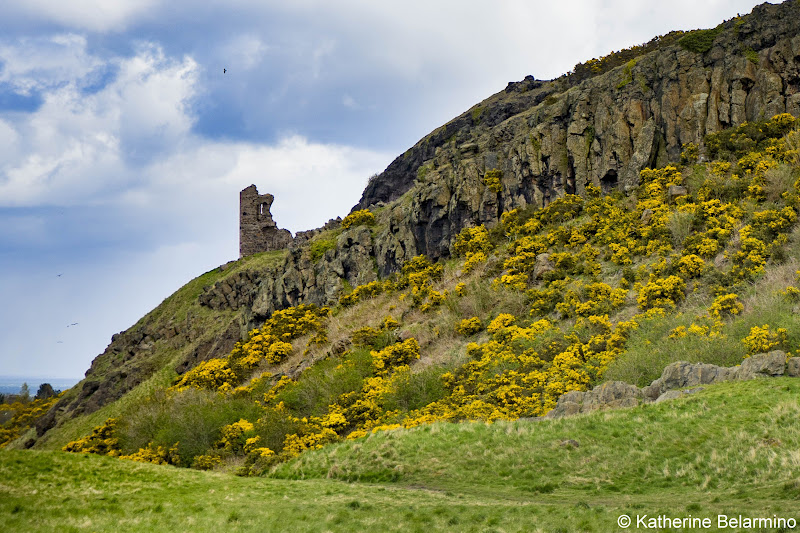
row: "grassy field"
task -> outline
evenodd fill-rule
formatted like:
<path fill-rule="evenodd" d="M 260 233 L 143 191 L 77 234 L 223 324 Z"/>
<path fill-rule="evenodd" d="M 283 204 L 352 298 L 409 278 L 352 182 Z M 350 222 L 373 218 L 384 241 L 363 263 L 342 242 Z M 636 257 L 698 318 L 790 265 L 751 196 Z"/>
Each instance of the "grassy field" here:
<path fill-rule="evenodd" d="M 53 452 L 8 450 L 0 452 L 0 512 L 4 531 L 428 531 L 618 531 L 617 518 L 622 514 L 635 515 L 715 518 L 719 515 L 800 518 L 800 379 L 779 379 L 717 385 L 677 401 L 550 421 L 444 424 L 381 433 L 307 453 L 272 472 L 272 479 L 240 477 L 123 461 L 111 458 Z"/>

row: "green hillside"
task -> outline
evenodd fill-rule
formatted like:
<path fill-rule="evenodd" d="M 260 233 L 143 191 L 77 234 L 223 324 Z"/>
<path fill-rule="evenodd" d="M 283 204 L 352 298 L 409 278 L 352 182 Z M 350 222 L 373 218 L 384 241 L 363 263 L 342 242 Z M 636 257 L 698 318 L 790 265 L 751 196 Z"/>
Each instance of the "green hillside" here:
<path fill-rule="evenodd" d="M 800 291 L 797 287 L 798 132 L 793 116 L 785 114 L 706 137 L 709 153 L 720 159 L 696 164 L 696 147 L 686 146 L 683 166 L 641 171 L 641 185 L 629 195 L 605 193 L 588 185 L 586 198 L 567 194 L 542 209 L 511 210 L 491 229 L 481 226 L 465 228 L 453 243 L 453 260 L 435 263 L 421 255 L 405 263 L 400 273 L 353 288 L 332 308 L 304 304 L 276 312 L 224 357 L 202 361 L 178 377 L 171 366 L 157 372 L 151 381 L 87 417 L 73 418 L 47 433 L 37 446 L 129 457 L 136 460 L 257 475 L 269 474 L 280 464 L 310 450 L 378 431 L 450 420 L 507 420 L 545 415 L 565 392 L 588 389 L 611 378 L 644 386 L 657 377 L 668 363 L 680 360 L 735 366 L 748 356 L 778 348 L 791 354 L 800 348 L 800 315 L 793 312 Z M 381 215 L 360 209 L 343 220 L 344 231 L 379 231 Z M 492 187 L 497 174 L 487 173 L 487 187 Z M 151 315 L 169 316 L 162 308 Z"/>
<path fill-rule="evenodd" d="M 718 383 L 678 400 L 662 402 L 664 379 L 642 392 L 677 360 L 717 366 L 694 367 L 695 376 L 721 371 L 729 377 L 770 357 L 779 369 L 754 374 L 800 375 L 800 105 L 796 82 L 799 2 L 760 6 L 711 30 L 678 34 L 586 63 L 573 74 L 546 83 L 526 77 L 423 138 L 369 183 L 359 204 L 343 219 L 295 237 L 287 248 L 234 260 L 189 282 L 112 342 L 93 362 L 85 380 L 56 398 L 4 406 L 0 412 L 0 512 L 13 530 L 338 530 L 611 531 L 621 514 L 684 516 L 791 516 L 800 497 L 797 415 L 800 381 L 789 377 Z M 637 390 L 636 407 L 551 420 L 571 398 L 613 391 L 613 387 Z"/>
<path fill-rule="evenodd" d="M 0 514 L 10 531 L 176 531 L 355 531 L 614 531 L 620 514 L 710 517 L 716 522 L 717 515 L 797 517 L 800 434 L 796 422 L 800 409 L 800 379 L 779 378 L 718 385 L 681 400 L 559 420 L 453 424 L 443 423 L 377 433 L 366 438 L 307 453 L 275 470 L 271 479 L 242 477 L 84 455 L 31 451 L 0 451 Z"/>

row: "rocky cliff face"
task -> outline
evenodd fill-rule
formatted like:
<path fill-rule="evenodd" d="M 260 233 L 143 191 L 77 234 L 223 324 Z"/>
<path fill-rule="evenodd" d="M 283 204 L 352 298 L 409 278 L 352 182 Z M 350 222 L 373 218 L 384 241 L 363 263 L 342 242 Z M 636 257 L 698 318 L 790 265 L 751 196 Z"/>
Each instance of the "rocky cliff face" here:
<path fill-rule="evenodd" d="M 454 237 L 466 226 L 497 223 L 503 211 L 532 204 L 542 206 L 567 193 L 582 194 L 589 183 L 608 191 L 629 190 L 637 185 L 640 169 L 679 160 L 683 145 L 690 142 L 702 145 L 704 135 L 738 124 L 787 112 L 800 116 L 800 3 L 794 0 L 780 5 L 762 4 L 750 14 L 721 24 L 709 50 L 701 54 L 675 44 L 662 47 L 613 70 L 579 82 L 570 74 L 546 83 L 529 77 L 492 96 L 430 134 L 390 164 L 382 174 L 370 181 L 355 209 L 372 208 L 379 222 L 372 231 L 362 227 L 340 233 L 333 248 L 313 261 L 303 240 L 290 247 L 290 254 L 274 272 L 253 280 L 242 299 L 223 286 L 211 288 L 200 300 L 214 308 L 247 308 L 251 323 L 278 309 L 305 301 L 323 305 L 335 302 L 345 283 L 355 286 L 395 272 L 408 259 L 421 253 L 433 258 L 448 257 Z M 499 187 L 486 185 L 484 177 L 489 170 L 499 170 Z"/>
<path fill-rule="evenodd" d="M 747 121 L 770 117 L 782 111 L 800 115 L 800 5 L 794 0 L 778 5 L 762 4 L 749 15 L 722 23 L 709 51 L 698 54 L 675 43 L 637 58 L 609 72 L 577 83 L 568 75 L 546 83 L 529 78 L 509 86 L 429 135 L 401 156 L 367 187 L 356 209 L 387 203 L 407 194 L 404 224 L 411 228 L 414 240 L 403 245 L 433 257 L 447 256 L 453 236 L 466 225 L 496 222 L 502 211 L 529 204 L 542 205 L 566 193 L 581 194 L 590 182 L 608 191 L 616 189 L 628 190 L 636 185 L 641 168 L 679 160 L 682 145 L 690 142 L 702 144 L 703 135 Z M 501 170 L 501 190 L 497 193 L 482 183 L 486 170 Z M 387 250 L 385 263 L 391 263 L 392 250 Z"/>

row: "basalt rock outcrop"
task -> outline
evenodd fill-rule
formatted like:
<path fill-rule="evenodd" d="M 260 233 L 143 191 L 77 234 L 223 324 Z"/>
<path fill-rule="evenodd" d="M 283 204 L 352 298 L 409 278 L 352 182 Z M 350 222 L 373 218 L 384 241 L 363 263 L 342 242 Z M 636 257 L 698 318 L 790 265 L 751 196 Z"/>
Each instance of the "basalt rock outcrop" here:
<path fill-rule="evenodd" d="M 370 181 L 355 209 L 371 208 L 378 219 L 373 236 L 346 234 L 320 259 L 311 260 L 301 247 L 313 241 L 320 229 L 296 236 L 285 262 L 273 273 L 244 287 L 244 292 L 217 287 L 203 301 L 212 307 L 249 307 L 254 317 L 266 316 L 276 309 L 303 302 L 322 304 L 334 302 L 340 288 L 365 282 L 396 272 L 407 259 L 422 253 L 432 258 L 449 257 L 455 236 L 466 226 L 496 224 L 504 211 L 517 207 L 542 206 L 567 193 L 581 194 L 590 183 L 607 192 L 635 188 L 641 168 L 679 160 L 683 144 L 694 142 L 702 146 L 704 135 L 747 121 L 770 117 L 786 111 L 800 116 L 800 4 L 793 1 L 778 5 L 762 4 L 749 15 L 723 22 L 709 50 L 700 54 L 673 43 L 638 57 L 606 73 L 582 80 L 571 73 L 549 82 L 528 77 L 485 100 L 425 137 Z M 487 186 L 483 178 L 488 170 L 499 170 L 501 188 Z"/>
<path fill-rule="evenodd" d="M 435 258 L 449 255 L 450 242 L 465 225 L 494 224 L 504 210 L 531 204 L 541 206 L 566 193 L 581 194 L 589 183 L 608 191 L 635 187 L 641 168 L 679 160 L 684 143 L 701 144 L 705 134 L 784 112 L 800 115 L 800 4 L 792 0 L 779 5 L 762 4 L 749 15 L 722 23 L 710 49 L 704 53 L 693 52 L 675 43 L 641 56 L 609 72 L 579 81 L 571 74 L 546 83 L 529 77 L 509 86 L 430 134 L 390 164 L 386 171 L 371 181 L 354 210 L 394 201 L 405 195 L 403 213 L 394 215 L 413 233 L 413 240 L 403 245 Z M 496 192 L 482 183 L 486 170 L 500 169 L 502 190 Z"/>
<path fill-rule="evenodd" d="M 376 260 L 377 240 L 369 227 L 360 226 L 344 230 L 333 230 L 326 234 L 318 234 L 328 246 L 319 257 L 315 257 L 312 247 L 296 243 L 288 247 L 286 255 L 281 262 L 272 268 L 260 271 L 244 270 L 205 288 L 199 297 L 200 304 L 215 310 L 243 310 L 247 324 L 253 327 L 277 310 L 303 303 L 322 305 L 336 303 L 346 284 L 355 287 L 378 279 L 378 264 Z M 321 243 L 312 239 L 309 244 Z"/>
<path fill-rule="evenodd" d="M 720 367 L 715 365 L 702 363 L 675 362 L 666 367 L 659 378 L 646 387 L 640 388 L 628 383 L 617 381 L 607 382 L 589 391 L 572 391 L 559 397 L 556 407 L 547 414 L 545 418 L 557 418 L 599 410 L 630 407 L 652 402 L 658 403 L 677 398 L 703 389 L 699 386 L 731 381 L 744 381 L 758 378 L 783 376 L 800 377 L 800 357 L 787 358 L 786 352 L 777 350 L 768 353 L 758 354 L 744 360 L 741 365 L 733 367 Z"/>

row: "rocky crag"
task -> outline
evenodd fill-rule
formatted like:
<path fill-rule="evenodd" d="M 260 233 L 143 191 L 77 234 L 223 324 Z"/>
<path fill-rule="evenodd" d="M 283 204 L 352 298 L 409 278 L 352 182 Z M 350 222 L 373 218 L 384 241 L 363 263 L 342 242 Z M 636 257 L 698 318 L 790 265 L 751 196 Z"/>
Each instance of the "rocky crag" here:
<path fill-rule="evenodd" d="M 579 81 L 575 75 L 566 75 L 550 82 L 528 78 L 497 93 L 425 137 L 397 159 L 367 186 L 356 209 L 390 203 L 405 195 L 405 201 L 392 206 L 393 217 L 411 229 L 415 251 L 434 257 L 447 256 L 453 236 L 467 224 L 493 224 L 504 210 L 529 204 L 540 205 L 566 193 L 582 193 L 587 184 L 592 183 L 607 191 L 635 187 L 641 168 L 679 160 L 684 143 L 702 144 L 704 135 L 747 121 L 767 118 L 782 112 L 800 114 L 800 5 L 793 0 L 779 5 L 762 4 L 751 13 L 728 21 L 702 35 L 712 41 L 702 48 L 687 38 L 684 46 L 675 42 L 633 59 L 607 73 Z M 485 172 L 496 169 L 501 171 L 499 191 L 484 185 Z"/>
<path fill-rule="evenodd" d="M 581 194 L 590 183 L 608 192 L 635 187 L 640 169 L 679 159 L 684 143 L 702 144 L 704 135 L 734 125 L 787 111 L 800 116 L 800 3 L 792 0 L 779 5 L 765 4 L 712 30 L 685 35 L 704 37 L 708 44 L 701 46 L 675 39 L 612 69 L 592 76 L 569 74 L 548 82 L 529 77 L 492 96 L 426 136 L 369 183 L 355 209 L 370 209 L 376 217 L 376 225 L 345 228 L 336 220 L 319 229 L 292 236 L 278 227 L 269 214 L 272 195 L 259 195 L 255 187 L 244 189 L 255 217 L 251 229 L 274 236 L 270 251 L 250 256 L 256 250 L 242 249 L 243 261 L 211 271 L 172 296 L 183 303 L 173 309 L 157 309 L 127 331 L 116 336 L 105 352 L 95 359 L 85 380 L 64 397 L 37 429 L 40 436 L 60 418 L 95 412 L 156 375 L 167 361 L 181 374 L 201 361 L 226 353 L 246 332 L 276 310 L 301 303 L 330 304 L 345 290 L 394 273 L 409 259 L 422 253 L 434 259 L 450 257 L 453 239 L 465 226 L 496 224 L 502 212 L 516 207 L 541 206 L 566 193 Z"/>
<path fill-rule="evenodd" d="M 800 357 L 787 358 L 787 354 L 779 349 L 771 352 L 758 354 L 744 360 L 742 364 L 734 367 L 720 367 L 715 365 L 702 363 L 675 362 L 665 368 L 660 378 L 652 382 L 649 386 L 640 388 L 628 383 L 617 381 L 607 382 L 589 391 L 572 391 L 561 396 L 558 401 L 556 407 L 543 418 L 558 418 L 599 410 L 632 407 L 645 403 L 666 401 L 702 390 L 702 385 L 708 385 L 730 381 L 744 381 L 753 379 L 784 376 L 793 377 L 800 377 Z"/>
<path fill-rule="evenodd" d="M 407 259 L 422 253 L 432 258 L 449 257 L 454 236 L 466 226 L 496 224 L 504 210 L 544 204 L 567 193 L 582 194 L 588 184 L 600 186 L 604 191 L 629 190 L 637 184 L 640 169 L 679 160 L 683 144 L 703 144 L 704 136 L 731 126 L 785 112 L 800 115 L 800 4 L 794 1 L 778 5 L 763 4 L 745 16 L 732 19 L 711 31 L 712 40 L 706 52 L 692 51 L 675 42 L 635 58 L 608 72 L 578 81 L 575 74 L 544 82 L 529 77 L 494 95 L 428 135 L 390 164 L 384 172 L 371 180 L 354 209 L 371 209 L 379 220 L 372 232 L 359 229 L 341 232 L 333 222 L 327 226 L 329 233 L 314 231 L 291 245 L 284 263 L 249 286 L 235 302 L 248 308 L 254 317 L 268 316 L 273 310 L 303 302 L 323 304 L 333 302 L 343 287 L 368 282 L 396 271 Z M 310 256 L 302 245 L 315 240 L 336 239 L 322 255 Z M 227 287 L 213 287 L 203 300 L 214 307 L 230 305 L 221 297 Z M 492 170 L 500 181 L 487 185 L 486 175 Z"/>

